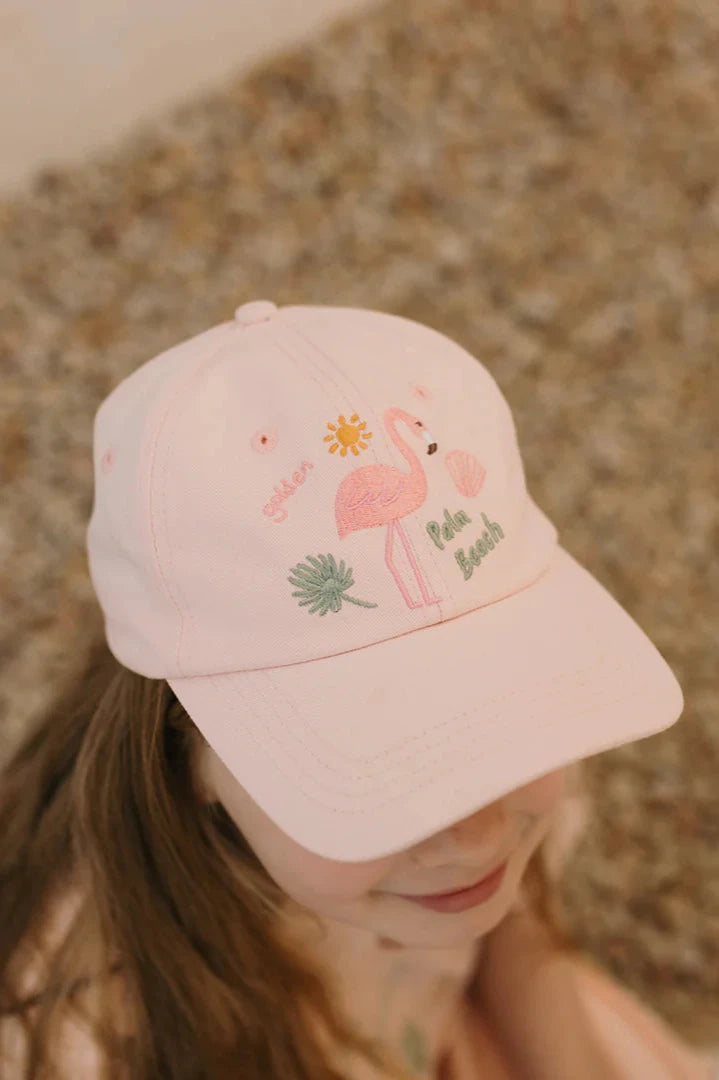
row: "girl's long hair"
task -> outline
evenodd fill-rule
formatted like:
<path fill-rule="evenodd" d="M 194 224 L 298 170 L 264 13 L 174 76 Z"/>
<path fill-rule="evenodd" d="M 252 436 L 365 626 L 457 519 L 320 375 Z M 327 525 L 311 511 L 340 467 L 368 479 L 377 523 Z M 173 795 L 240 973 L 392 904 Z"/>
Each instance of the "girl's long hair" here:
<path fill-rule="evenodd" d="M 286 899 L 221 804 L 200 799 L 194 766 L 204 738 L 165 682 L 128 671 L 113 657 L 103 639 L 90 645 L 78 673 L 26 733 L 0 772 L 0 1031 L 7 1016 L 21 1024 L 27 1044 L 24 1080 L 51 1080 L 59 1055 L 60 1028 L 67 1016 L 86 1024 L 100 1050 L 101 1076 L 121 1080 L 344 1080 L 332 1065 L 330 1048 L 338 1046 L 369 1060 L 384 1077 L 410 1078 L 399 1062 L 386 1060 L 379 1046 L 362 1036 L 342 1013 L 321 970 L 280 931 Z M 528 897 L 560 949 L 577 951 L 559 918 L 539 847 L 524 874 Z M 44 929 L 57 901 L 70 892 L 80 898 L 61 937 L 48 953 Z M 29 959 L 48 954 L 41 983 L 29 990 L 21 985 Z"/>

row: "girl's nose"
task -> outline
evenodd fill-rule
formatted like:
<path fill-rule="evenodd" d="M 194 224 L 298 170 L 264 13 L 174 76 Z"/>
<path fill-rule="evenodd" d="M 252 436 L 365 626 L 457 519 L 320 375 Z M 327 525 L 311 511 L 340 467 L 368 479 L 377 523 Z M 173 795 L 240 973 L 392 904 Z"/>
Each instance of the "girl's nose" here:
<path fill-rule="evenodd" d="M 499 800 L 434 835 L 416 848 L 415 857 L 425 865 L 431 863 L 442 864 L 454 863 L 480 870 L 486 867 L 490 869 L 506 854 L 511 832 L 507 810 L 503 800 Z"/>

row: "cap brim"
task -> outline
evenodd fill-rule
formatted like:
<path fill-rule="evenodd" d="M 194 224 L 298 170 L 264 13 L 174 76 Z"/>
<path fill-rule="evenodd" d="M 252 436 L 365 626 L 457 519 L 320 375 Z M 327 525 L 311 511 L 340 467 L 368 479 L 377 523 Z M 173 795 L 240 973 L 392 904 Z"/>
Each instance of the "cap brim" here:
<path fill-rule="evenodd" d="M 609 592 L 560 545 L 550 566 L 540 578 L 516 594 L 466 614 L 359 649 L 316 660 L 268 669 L 168 680 L 174 692 L 225 765 L 274 823 L 300 845 L 326 858 L 355 862 L 379 858 L 406 849 L 515 789 L 568 763 L 665 730 L 680 717 L 684 704 L 682 690 L 671 668 L 645 633 Z"/>

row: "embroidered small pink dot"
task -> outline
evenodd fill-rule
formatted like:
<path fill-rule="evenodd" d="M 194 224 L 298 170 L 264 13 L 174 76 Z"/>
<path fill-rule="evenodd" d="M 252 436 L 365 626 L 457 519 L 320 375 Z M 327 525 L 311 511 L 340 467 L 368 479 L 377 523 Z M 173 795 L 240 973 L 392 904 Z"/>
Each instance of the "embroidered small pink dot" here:
<path fill-rule="evenodd" d="M 422 385 L 417 384 L 412 387 L 412 391 L 415 396 L 424 400 L 432 400 L 432 395 L 428 388 Z"/>
<path fill-rule="evenodd" d="M 114 453 L 112 449 L 107 449 L 104 454 L 101 461 L 101 467 L 103 472 L 106 473 L 112 469 L 115 459 Z"/>
<path fill-rule="evenodd" d="M 276 432 L 272 430 L 263 430 L 256 433 L 251 440 L 251 446 L 256 452 L 263 453 L 272 450 L 277 444 L 278 438 Z"/>

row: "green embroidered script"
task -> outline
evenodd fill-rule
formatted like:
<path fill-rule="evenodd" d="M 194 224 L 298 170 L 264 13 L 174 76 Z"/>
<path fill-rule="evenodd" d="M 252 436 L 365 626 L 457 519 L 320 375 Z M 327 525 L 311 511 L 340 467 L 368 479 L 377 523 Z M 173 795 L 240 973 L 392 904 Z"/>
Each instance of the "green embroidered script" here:
<path fill-rule="evenodd" d="M 481 536 L 467 550 L 466 555 L 463 548 L 458 548 L 455 552 L 455 559 L 463 573 L 464 579 L 468 580 L 472 575 L 475 566 L 479 566 L 482 560 L 505 535 L 499 524 L 489 520 L 483 511 L 481 516 L 486 527 Z M 453 515 L 445 508 L 443 522 L 433 520 L 426 523 L 426 530 L 435 545 L 441 550 L 446 550 L 443 540 L 448 541 L 453 539 L 456 534 L 472 521 L 464 511 L 458 511 Z"/>

